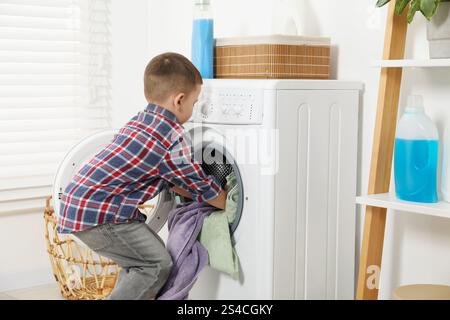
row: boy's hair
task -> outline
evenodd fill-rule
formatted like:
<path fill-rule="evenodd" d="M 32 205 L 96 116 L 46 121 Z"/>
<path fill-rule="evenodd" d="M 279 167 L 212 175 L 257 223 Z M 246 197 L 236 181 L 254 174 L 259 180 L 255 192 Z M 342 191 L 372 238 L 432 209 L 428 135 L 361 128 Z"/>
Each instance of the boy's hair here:
<path fill-rule="evenodd" d="M 163 101 L 169 96 L 177 91 L 188 93 L 194 89 L 196 85 L 200 85 L 203 83 L 201 75 L 197 69 L 187 58 L 180 54 L 170 52 L 159 55 L 153 58 L 146 67 L 144 77 L 144 90 L 147 101 Z"/>

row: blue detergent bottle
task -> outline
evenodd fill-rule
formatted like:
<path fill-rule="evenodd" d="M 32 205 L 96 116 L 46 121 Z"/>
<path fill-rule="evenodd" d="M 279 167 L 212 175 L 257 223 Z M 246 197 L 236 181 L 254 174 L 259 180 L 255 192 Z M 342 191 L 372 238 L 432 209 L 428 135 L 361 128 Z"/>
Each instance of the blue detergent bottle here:
<path fill-rule="evenodd" d="M 213 72 L 214 38 L 214 24 L 209 0 L 195 0 L 194 17 L 193 23 L 191 57 L 193 63 L 201 73 L 202 78 L 207 79 L 212 79 L 214 75 Z"/>
<path fill-rule="evenodd" d="M 438 131 L 435 124 L 424 112 L 423 101 L 421 96 L 413 95 L 408 98 L 408 103 L 404 113 L 398 124 L 396 134 L 394 156 L 394 170 L 396 194 L 399 199 L 410 201 L 426 203 L 433 203 L 438 202 L 437 185 L 438 152 L 439 146 L 439 138 Z"/>

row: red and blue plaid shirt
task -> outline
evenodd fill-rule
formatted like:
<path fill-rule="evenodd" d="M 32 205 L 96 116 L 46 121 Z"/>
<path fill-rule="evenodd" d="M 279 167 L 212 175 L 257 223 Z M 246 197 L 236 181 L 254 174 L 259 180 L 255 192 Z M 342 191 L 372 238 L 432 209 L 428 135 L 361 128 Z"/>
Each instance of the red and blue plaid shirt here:
<path fill-rule="evenodd" d="M 196 201 L 208 201 L 218 196 L 221 188 L 213 176 L 207 176 L 199 164 L 192 159 L 192 147 L 189 140 L 185 135 L 183 127 L 178 123 L 174 114 L 168 110 L 150 103 L 146 109 L 135 116 L 115 135 L 111 143 L 94 156 L 73 178 L 62 194 L 60 212 L 58 219 L 58 233 L 71 233 L 93 227 L 100 224 L 124 222 L 132 220 L 146 221 L 146 216 L 137 209 L 138 205 L 143 203 L 154 197 L 165 188 L 177 186 L 191 193 Z"/>

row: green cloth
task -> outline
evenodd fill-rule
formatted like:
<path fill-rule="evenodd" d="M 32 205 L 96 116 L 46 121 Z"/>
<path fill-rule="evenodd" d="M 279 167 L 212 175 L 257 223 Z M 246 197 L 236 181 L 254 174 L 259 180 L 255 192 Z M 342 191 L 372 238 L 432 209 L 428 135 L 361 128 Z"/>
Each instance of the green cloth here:
<path fill-rule="evenodd" d="M 239 278 L 239 260 L 236 251 L 232 244 L 229 225 L 235 220 L 239 196 L 239 191 L 234 173 L 227 176 L 227 189 L 228 191 L 225 210 L 216 211 L 214 212 L 204 219 L 203 225 L 199 240 L 202 245 L 207 249 L 209 257 L 209 263 L 212 268 L 229 274 L 232 278 L 237 279 Z"/>

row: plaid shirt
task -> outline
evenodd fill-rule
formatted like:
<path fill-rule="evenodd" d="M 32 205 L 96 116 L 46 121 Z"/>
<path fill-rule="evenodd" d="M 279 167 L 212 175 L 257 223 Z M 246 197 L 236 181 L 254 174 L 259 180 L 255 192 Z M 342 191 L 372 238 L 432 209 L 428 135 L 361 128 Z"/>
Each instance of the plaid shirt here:
<path fill-rule="evenodd" d="M 62 194 L 60 212 L 58 219 L 58 233 L 71 233 L 93 227 L 99 224 L 125 222 L 131 220 L 145 221 L 147 217 L 138 210 L 137 206 L 154 197 L 164 189 L 175 185 L 191 193 L 196 201 L 207 201 L 217 197 L 221 189 L 214 177 L 205 175 L 200 165 L 192 159 L 192 147 L 184 133 L 183 127 L 178 123 L 174 114 L 166 109 L 149 103 L 145 110 L 134 117 L 115 135 L 111 143 L 94 156 L 73 178 Z"/>

